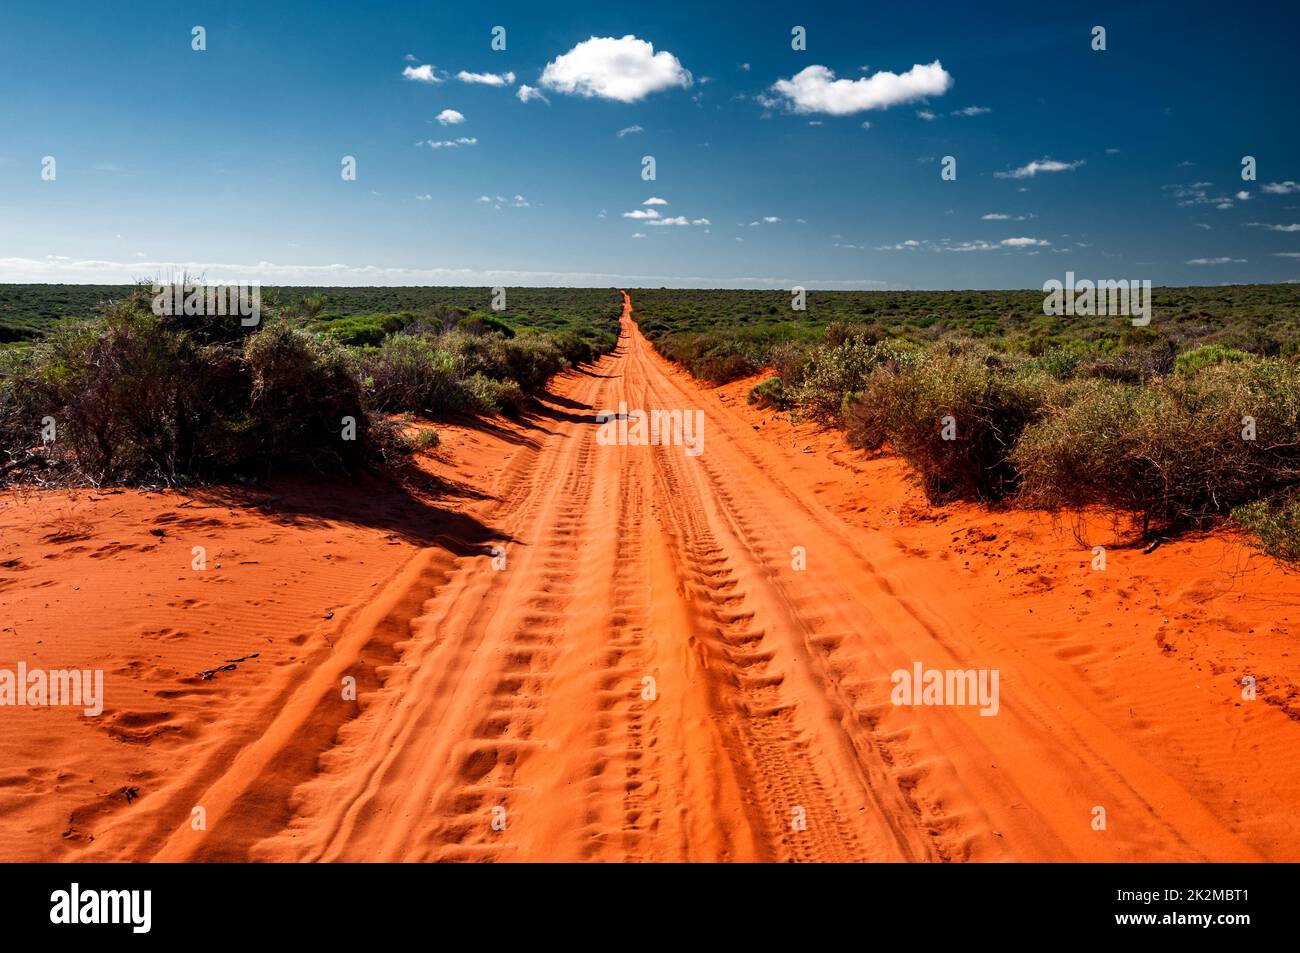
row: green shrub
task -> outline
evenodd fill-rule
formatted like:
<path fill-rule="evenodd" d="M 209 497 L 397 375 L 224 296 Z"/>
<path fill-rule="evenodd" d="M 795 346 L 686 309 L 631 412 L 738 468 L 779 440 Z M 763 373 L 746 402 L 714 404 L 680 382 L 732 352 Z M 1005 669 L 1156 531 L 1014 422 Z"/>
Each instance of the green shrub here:
<path fill-rule="evenodd" d="M 456 324 L 456 329 L 470 334 L 479 335 L 495 333 L 507 338 L 515 337 L 515 330 L 504 321 L 486 312 L 476 311 L 460 319 Z"/>
<path fill-rule="evenodd" d="M 1180 375 L 1190 375 L 1205 367 L 1227 362 L 1239 362 L 1247 360 L 1249 355 L 1242 351 L 1216 344 L 1210 344 L 1179 354 L 1176 359 L 1174 371 Z"/>
<path fill-rule="evenodd" d="M 471 399 L 474 411 L 478 413 L 504 413 L 510 415 L 517 415 L 527 403 L 527 396 L 519 384 L 512 380 L 498 380 L 476 373 L 465 382 Z"/>
<path fill-rule="evenodd" d="M 863 391 L 869 375 L 879 367 L 898 368 L 915 362 L 916 350 L 896 341 L 869 342 L 866 337 L 847 337 L 838 345 L 827 344 L 810 351 L 803 370 L 801 383 L 792 396 L 804 415 L 825 424 L 838 421 L 846 397 Z"/>
<path fill-rule="evenodd" d="M 440 434 L 430 426 L 417 431 L 414 435 L 407 438 L 411 449 L 420 452 L 432 451 L 440 445 Z"/>
<path fill-rule="evenodd" d="M 361 389 L 341 346 L 280 323 L 272 323 L 249 338 L 243 350 L 250 380 L 248 419 L 242 429 L 251 438 L 248 449 L 283 466 L 349 470 L 361 467 L 372 447 Z"/>
<path fill-rule="evenodd" d="M 503 359 L 503 366 L 497 376 L 499 380 L 516 382 L 525 394 L 535 394 L 544 389 L 550 378 L 567 367 L 568 363 L 560 349 L 551 337 L 540 333 L 525 333 L 500 342 Z"/>
<path fill-rule="evenodd" d="M 1300 565 L 1300 495 L 1294 495 L 1278 503 L 1261 500 L 1246 504 L 1234 510 L 1232 514 L 1233 520 L 1254 536 L 1257 544 L 1261 551 L 1287 566 L 1294 568 Z"/>
<path fill-rule="evenodd" d="M 1025 432 L 1012 457 L 1023 478 L 1026 502 L 1051 508 L 1099 505 L 1132 512 L 1141 519 L 1143 531 L 1193 525 L 1300 483 L 1300 446 L 1294 438 L 1300 426 L 1300 368 L 1279 360 L 1212 364 L 1191 375 L 1176 375 L 1144 387 L 1086 380 L 1071 387 L 1043 419 Z M 1253 420 L 1254 439 L 1244 439 L 1250 431 L 1246 418 Z"/>
<path fill-rule="evenodd" d="M 741 351 L 728 351 L 721 349 L 715 349 L 697 360 L 695 373 L 711 384 L 720 385 L 754 374 L 761 369 L 762 362 L 751 355 Z"/>
<path fill-rule="evenodd" d="M 601 356 L 613 350 L 617 342 L 616 335 L 589 327 L 577 328 L 550 334 L 552 339 L 569 365 L 576 367 L 582 364 L 592 363 Z"/>
<path fill-rule="evenodd" d="M 1015 489 L 1019 476 L 1008 456 L 1024 429 L 1043 413 L 1053 388 L 1051 378 L 1040 371 L 1015 371 L 993 367 L 979 355 L 970 353 L 930 354 L 913 366 L 873 377 L 868 393 L 856 403 L 855 422 L 864 444 L 884 434 L 893 449 L 916 470 L 929 499 L 935 503 L 961 498 L 997 501 Z"/>
<path fill-rule="evenodd" d="M 178 322 L 153 315 L 142 297 L 134 294 L 110 309 L 102 320 L 64 325 L 34 348 L 22 370 L 5 374 L 4 407 L 17 409 L 28 446 L 34 443 L 40 421 L 47 416 L 55 420 L 56 438 L 43 456 L 53 464 L 71 466 L 79 478 L 94 483 L 172 483 L 239 473 L 303 467 L 352 469 L 388 454 L 392 436 L 369 416 L 343 350 L 310 334 L 274 322 L 233 342 L 221 342 L 209 327 L 198 340 Z M 344 416 L 355 420 L 355 440 L 343 440 Z"/>
<path fill-rule="evenodd" d="M 789 401 L 784 388 L 782 380 L 779 376 L 774 376 L 751 388 L 748 395 L 748 403 L 753 404 L 765 409 L 783 410 L 789 406 Z"/>
<path fill-rule="evenodd" d="M 402 329 L 415 320 L 415 316 L 409 312 L 398 314 L 359 315 L 332 319 L 316 324 L 313 329 L 323 333 L 339 344 L 357 347 L 370 347 L 377 346 L 389 335 Z"/>
<path fill-rule="evenodd" d="M 477 411 L 479 403 L 461 375 L 455 354 L 427 338 L 404 335 L 394 335 L 384 341 L 380 348 L 360 357 L 361 373 L 369 393 L 378 408 L 390 412 L 415 412 L 431 416 Z"/>
<path fill-rule="evenodd" d="M 749 341 L 729 330 L 716 330 L 703 333 L 670 334 L 657 339 L 656 348 L 672 361 L 681 365 L 694 376 L 715 385 L 720 385 L 757 373 L 766 364 L 766 346 Z"/>

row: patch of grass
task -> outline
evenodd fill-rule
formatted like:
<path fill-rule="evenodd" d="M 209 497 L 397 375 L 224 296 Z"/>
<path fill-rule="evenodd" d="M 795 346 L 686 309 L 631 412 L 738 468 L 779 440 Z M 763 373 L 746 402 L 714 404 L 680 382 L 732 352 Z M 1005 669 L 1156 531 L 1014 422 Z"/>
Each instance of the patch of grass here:
<path fill-rule="evenodd" d="M 1294 495 L 1279 502 L 1258 500 L 1236 508 L 1232 514 L 1233 520 L 1253 536 L 1260 550 L 1290 568 L 1300 568 L 1300 495 Z"/>

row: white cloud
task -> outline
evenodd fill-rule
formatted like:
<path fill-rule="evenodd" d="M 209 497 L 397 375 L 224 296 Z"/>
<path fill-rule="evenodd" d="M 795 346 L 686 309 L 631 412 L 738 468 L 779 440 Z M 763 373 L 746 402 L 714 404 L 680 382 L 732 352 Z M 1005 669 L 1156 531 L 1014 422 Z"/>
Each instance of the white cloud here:
<path fill-rule="evenodd" d="M 691 225 L 709 226 L 711 225 L 711 221 L 707 218 L 698 218 L 691 221 Z"/>
<path fill-rule="evenodd" d="M 461 70 L 456 75 L 457 79 L 465 83 L 480 84 L 499 87 L 513 84 L 516 78 L 514 72 L 507 72 L 503 74 L 485 73 L 474 73 Z"/>
<path fill-rule="evenodd" d="M 435 149 L 448 148 L 454 148 L 462 146 L 475 145 L 478 141 L 476 137 L 462 137 L 455 140 L 444 140 L 440 141 L 430 140 L 426 140 L 426 144 L 431 148 Z"/>
<path fill-rule="evenodd" d="M 995 177 L 1002 178 L 1021 178 L 1032 177 L 1041 172 L 1051 172 L 1072 171 L 1085 164 L 1085 160 L 1078 160 L 1068 163 L 1046 158 L 1035 160 L 1009 172 L 1001 172 L 995 173 Z"/>
<path fill-rule="evenodd" d="M 1280 257 L 1295 258 L 1300 259 L 1300 252 L 1279 252 L 1274 254 L 1275 257 Z"/>
<path fill-rule="evenodd" d="M 646 223 L 652 226 L 685 226 L 690 224 L 688 220 L 683 216 L 677 216 L 666 218 L 657 218 Z"/>
<path fill-rule="evenodd" d="M 992 112 L 991 108 L 982 106 L 969 106 L 953 111 L 950 115 L 962 117 L 972 117 L 986 114 Z"/>
<path fill-rule="evenodd" d="M 1216 258 L 1200 258 L 1188 260 L 1185 264 L 1202 266 L 1209 265 L 1218 265 L 1232 263 L 1246 263 L 1245 259 L 1237 259 L 1226 257 L 1220 257 Z"/>
<path fill-rule="evenodd" d="M 664 286 L 702 288 L 750 288 L 786 290 L 802 281 L 808 286 L 807 276 L 770 274 L 759 276 L 538 271 L 462 268 L 411 268 L 337 263 L 321 264 L 285 264 L 263 261 L 252 263 L 224 263 L 177 260 L 125 261 L 86 259 L 50 255 L 42 258 L 0 257 L 0 282 L 35 283 L 123 284 L 173 274 L 202 274 L 208 282 L 258 281 L 267 286 L 384 286 L 425 286 L 630 287 Z M 881 279 L 818 280 L 816 287 L 831 289 L 867 289 L 891 287 Z"/>
<path fill-rule="evenodd" d="M 633 233 L 632 238 L 635 239 L 642 239 L 646 238 L 646 234 L 637 232 L 639 233 Z"/>
<path fill-rule="evenodd" d="M 1280 183 L 1266 183 L 1261 186 L 1261 191 L 1267 194 L 1287 194 L 1300 193 L 1300 183 L 1288 180 Z"/>
<path fill-rule="evenodd" d="M 781 220 L 781 218 L 776 216 L 765 216 L 763 219 L 764 222 L 770 224 L 775 223 L 779 223 Z"/>
<path fill-rule="evenodd" d="M 413 54 L 407 53 L 403 58 L 404 61 L 411 62 L 418 62 L 418 58 Z"/>
<path fill-rule="evenodd" d="M 630 134 L 638 134 L 644 131 L 640 125 L 633 125 L 619 130 L 616 134 L 617 138 L 622 138 Z"/>
<path fill-rule="evenodd" d="M 982 220 L 991 221 L 1000 221 L 1009 220 L 1012 216 L 1002 213 L 988 213 L 982 216 L 981 215 Z"/>
<path fill-rule="evenodd" d="M 778 79 L 770 88 L 786 100 L 789 107 L 796 113 L 823 113 L 831 115 L 846 115 L 863 111 L 882 109 L 945 93 L 952 85 L 952 78 L 937 61 L 927 65 L 917 64 L 902 74 L 885 71 L 854 80 L 836 79 L 832 70 L 819 64 L 807 67 L 789 79 Z"/>
<path fill-rule="evenodd" d="M 448 108 L 438 114 L 436 118 L 439 123 L 443 125 L 459 124 L 465 121 L 464 115 L 456 110 Z"/>
<path fill-rule="evenodd" d="M 416 198 L 419 201 L 430 201 L 432 198 L 431 194 L 424 194 L 422 195 L 417 195 Z"/>
<path fill-rule="evenodd" d="M 631 219 L 644 220 L 656 219 L 660 217 L 660 213 L 651 207 L 650 209 L 638 209 L 622 213 L 622 217 Z"/>
<path fill-rule="evenodd" d="M 430 64 L 424 64 L 416 67 L 405 67 L 402 72 L 403 77 L 415 81 L 435 84 L 443 82 L 443 78 L 435 73 L 435 68 Z"/>
<path fill-rule="evenodd" d="M 868 121 L 864 121 L 861 124 L 861 128 L 868 131 L 871 127 L 871 123 Z"/>
<path fill-rule="evenodd" d="M 662 50 L 656 53 L 651 43 L 629 34 L 619 39 L 611 37 L 591 37 L 546 65 L 540 80 L 542 86 L 553 91 L 587 97 L 596 97 L 627 103 L 636 102 L 655 92 L 676 87 L 687 88 L 692 85 L 692 75 L 671 52 Z"/>
<path fill-rule="evenodd" d="M 1026 237 L 1014 237 L 995 242 L 981 240 L 954 242 L 946 238 L 936 242 L 928 240 L 919 241 L 910 239 L 893 245 L 879 246 L 878 251 L 909 251 L 923 248 L 933 252 L 960 252 L 1005 251 L 1009 249 L 1020 249 L 1049 247 L 1052 243 L 1048 241 Z M 1034 255 L 1036 251 L 1026 253 Z"/>
<path fill-rule="evenodd" d="M 499 210 L 508 205 L 518 208 L 526 208 L 531 207 L 531 203 L 523 196 L 519 194 L 515 194 L 512 199 L 508 199 L 502 196 L 496 196 L 495 200 L 487 196 L 480 196 L 477 201 L 481 203 L 493 203 L 494 210 Z"/>
<path fill-rule="evenodd" d="M 1176 200 L 1179 207 L 1189 207 L 1201 205 L 1211 205 L 1218 210 L 1226 210 L 1236 207 L 1232 197 L 1225 195 L 1211 197 L 1206 190 L 1214 184 L 1208 181 L 1193 182 L 1189 185 L 1170 185 L 1162 186 L 1162 190 L 1170 192 Z M 1248 193 L 1238 193 L 1235 197 L 1240 200 L 1243 194 L 1248 201 L 1251 197 Z"/>
<path fill-rule="evenodd" d="M 936 120 L 937 116 L 934 112 L 927 110 L 922 110 L 917 112 L 917 117 L 927 122 Z"/>
<path fill-rule="evenodd" d="M 643 201 L 642 206 L 648 206 L 665 205 L 669 204 L 665 199 L 653 196 Z"/>
<path fill-rule="evenodd" d="M 1237 192 L 1235 196 L 1237 200 L 1242 201 L 1249 201 L 1252 197 L 1248 191 L 1243 190 Z"/>
<path fill-rule="evenodd" d="M 1270 224 L 1254 222 L 1246 223 L 1250 227 L 1259 227 L 1274 231 L 1289 233 L 1300 232 L 1300 224 L 1288 224 L 1284 225 L 1278 224 Z"/>
<path fill-rule="evenodd" d="M 521 84 L 516 92 L 516 96 L 521 102 L 526 103 L 533 100 L 539 100 L 545 102 L 549 105 L 549 100 L 536 88 L 525 84 Z"/>

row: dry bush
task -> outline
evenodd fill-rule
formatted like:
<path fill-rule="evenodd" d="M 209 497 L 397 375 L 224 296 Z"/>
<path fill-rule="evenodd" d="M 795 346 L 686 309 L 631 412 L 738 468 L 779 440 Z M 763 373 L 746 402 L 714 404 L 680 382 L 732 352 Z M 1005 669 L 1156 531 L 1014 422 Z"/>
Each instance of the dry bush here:
<path fill-rule="evenodd" d="M 1050 508 L 1101 505 L 1131 512 L 1140 517 L 1144 531 L 1194 525 L 1244 504 L 1295 486 L 1300 480 L 1300 368 L 1279 360 L 1259 360 L 1208 365 L 1191 374 L 1171 377 L 1145 387 L 1094 381 L 1079 382 L 1067 389 L 1046 418 L 1027 430 L 1012 457 L 1024 480 L 1023 491 L 1026 502 Z M 1253 418 L 1255 439 L 1245 439 L 1248 418 Z"/>
<path fill-rule="evenodd" d="M 885 441 L 915 469 L 931 502 L 942 502 L 960 498 L 997 501 L 1015 489 L 1019 477 L 1008 456 L 1025 427 L 1037 419 L 1046 407 L 1055 384 L 1048 374 L 1038 371 L 1016 371 L 992 367 L 980 355 L 968 353 L 931 353 L 915 365 L 894 373 L 883 371 L 873 376 L 865 395 L 849 402 L 854 440 L 861 446 L 878 446 Z M 955 439 L 945 439 L 945 418 L 950 417 Z"/>

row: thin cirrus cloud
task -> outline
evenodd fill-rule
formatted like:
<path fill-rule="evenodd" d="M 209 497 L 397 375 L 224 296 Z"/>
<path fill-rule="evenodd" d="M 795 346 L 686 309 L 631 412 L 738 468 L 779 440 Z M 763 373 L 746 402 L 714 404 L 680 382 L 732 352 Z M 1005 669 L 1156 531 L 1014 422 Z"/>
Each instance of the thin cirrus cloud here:
<path fill-rule="evenodd" d="M 629 34 L 620 39 L 611 37 L 592 37 L 547 64 L 539 80 L 541 86 L 555 92 L 627 103 L 640 101 L 652 93 L 674 88 L 689 88 L 693 81 L 691 74 L 672 53 L 662 50 L 656 53 L 651 43 Z"/>
<path fill-rule="evenodd" d="M 1288 233 L 1300 232 L 1300 224 L 1273 224 L 1254 222 L 1250 222 L 1245 224 L 1249 227 L 1258 227 L 1273 231 Z"/>
<path fill-rule="evenodd" d="M 1040 173 L 1072 171 L 1084 165 L 1086 160 L 1078 160 L 1071 162 L 1063 162 L 1045 157 L 1039 160 L 1032 161 L 1022 166 L 1007 172 L 994 172 L 995 177 L 1019 179 L 1033 177 Z"/>
<path fill-rule="evenodd" d="M 661 218 L 647 221 L 646 224 L 652 226 L 711 226 L 711 221 L 707 218 L 688 219 L 684 216 L 673 216 L 675 217 Z"/>
<path fill-rule="evenodd" d="M 437 121 L 444 126 L 464 123 L 465 118 L 463 114 L 456 110 L 448 108 L 439 113 L 436 117 Z"/>
<path fill-rule="evenodd" d="M 1228 264 L 1233 263 L 1246 263 L 1245 259 L 1225 257 L 1207 258 L 1199 258 L 1187 260 L 1186 264 L 1201 266 L 1208 266 Z"/>
<path fill-rule="evenodd" d="M 478 141 L 476 137 L 463 137 L 453 140 L 426 140 L 425 142 L 431 149 L 455 148 L 463 146 L 469 146 L 476 145 Z"/>
<path fill-rule="evenodd" d="M 902 74 L 885 71 L 853 80 L 835 78 L 834 72 L 826 66 L 816 65 L 808 66 L 789 79 L 779 79 L 770 87 L 778 99 L 760 98 L 760 102 L 769 106 L 783 102 L 793 112 L 802 114 L 817 113 L 840 116 L 871 110 L 880 110 L 946 93 L 952 87 L 953 79 L 937 60 L 929 64 L 917 64 Z"/>
<path fill-rule="evenodd" d="M 630 134 L 638 134 L 644 132 L 643 126 L 637 125 L 632 125 L 619 130 L 616 134 L 616 137 L 621 139 Z"/>
<path fill-rule="evenodd" d="M 482 195 L 478 197 L 477 202 L 481 204 L 490 205 L 495 209 L 499 210 L 508 205 L 518 208 L 527 208 L 531 207 L 531 203 L 521 194 L 515 194 L 512 200 L 500 195 L 492 196 Z"/>
<path fill-rule="evenodd" d="M 1049 247 L 1052 243 L 1048 241 L 1029 237 L 1014 237 L 995 242 L 982 240 L 955 242 L 945 239 L 938 242 L 910 239 L 892 245 L 878 246 L 877 251 L 910 251 L 925 249 L 935 252 L 959 252 L 1004 251 L 1008 249 L 1020 249 Z M 1027 252 L 1032 255 L 1038 252 Z"/>
<path fill-rule="evenodd" d="M 501 74 L 490 73 L 475 73 L 462 70 L 455 75 L 458 80 L 465 83 L 486 85 L 498 87 L 511 85 L 515 82 L 516 76 L 512 71 Z"/>

